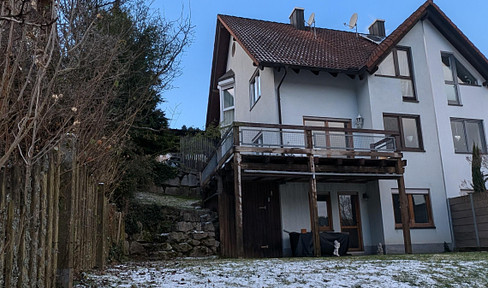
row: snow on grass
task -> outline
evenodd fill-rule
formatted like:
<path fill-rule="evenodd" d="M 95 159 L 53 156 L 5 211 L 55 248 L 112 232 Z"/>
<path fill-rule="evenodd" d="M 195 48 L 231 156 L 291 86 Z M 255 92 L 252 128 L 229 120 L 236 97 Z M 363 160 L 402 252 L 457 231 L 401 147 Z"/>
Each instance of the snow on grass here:
<path fill-rule="evenodd" d="M 219 259 L 215 258 L 185 259 L 157 262 L 129 263 L 112 267 L 101 273 L 89 273 L 84 275 L 84 279 L 75 288 L 90 287 L 277 287 L 488 287 L 488 253 L 454 253 L 450 254 L 409 256 L 342 257 L 338 258 L 293 258 L 271 259 Z"/>

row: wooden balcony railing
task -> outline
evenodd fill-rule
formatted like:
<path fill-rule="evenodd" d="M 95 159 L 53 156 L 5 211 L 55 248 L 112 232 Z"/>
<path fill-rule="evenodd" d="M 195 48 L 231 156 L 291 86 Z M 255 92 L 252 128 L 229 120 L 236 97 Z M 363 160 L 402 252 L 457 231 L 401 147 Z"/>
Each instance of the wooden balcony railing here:
<path fill-rule="evenodd" d="M 299 157 L 310 155 L 318 157 L 330 157 L 384 159 L 393 158 L 398 159 L 402 156 L 397 150 L 395 139 L 396 133 L 392 131 L 364 129 L 318 127 L 310 126 L 282 125 L 255 123 L 234 122 L 232 126 L 225 132 L 213 155 L 202 172 L 202 184 L 236 151 L 242 154 Z"/>

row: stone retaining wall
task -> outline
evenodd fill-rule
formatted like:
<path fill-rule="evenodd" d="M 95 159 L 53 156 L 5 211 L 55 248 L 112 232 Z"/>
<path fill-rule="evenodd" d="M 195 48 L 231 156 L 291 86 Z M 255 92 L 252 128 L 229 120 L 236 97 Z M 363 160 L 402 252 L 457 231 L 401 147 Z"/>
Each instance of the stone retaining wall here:
<path fill-rule="evenodd" d="M 175 208 L 161 207 L 161 227 L 154 231 L 153 227 L 148 227 L 139 221 L 137 222 L 140 232 L 133 235 L 129 235 L 129 247 L 130 255 L 135 257 L 146 258 L 150 260 L 162 260 L 180 257 L 197 257 L 217 255 L 218 251 L 219 243 L 216 238 L 214 222 L 217 218 L 217 214 L 206 209 L 182 210 Z M 169 223 L 172 225 L 164 225 L 164 223 Z"/>
<path fill-rule="evenodd" d="M 198 173 L 194 172 L 186 172 L 180 170 L 177 177 L 168 180 L 163 183 L 161 187 L 156 187 L 151 190 L 156 193 L 166 195 L 178 196 L 197 197 L 201 197 L 200 193 L 201 189 L 200 186 L 200 182 Z"/>

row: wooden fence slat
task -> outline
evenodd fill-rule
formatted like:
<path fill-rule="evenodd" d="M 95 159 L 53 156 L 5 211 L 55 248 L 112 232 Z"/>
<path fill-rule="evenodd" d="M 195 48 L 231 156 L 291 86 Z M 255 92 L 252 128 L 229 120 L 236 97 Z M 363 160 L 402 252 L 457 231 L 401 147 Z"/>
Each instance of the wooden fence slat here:
<path fill-rule="evenodd" d="M 38 266 L 37 269 L 38 269 L 37 276 L 38 274 L 37 283 L 37 287 L 45 287 L 45 282 L 46 258 L 46 254 L 47 246 L 49 246 L 49 242 L 46 246 L 47 228 L 47 212 L 48 184 L 48 171 L 44 170 L 42 173 L 40 197 L 40 224 L 39 249 L 39 253 L 37 259 Z"/>
<path fill-rule="evenodd" d="M 38 277 L 37 272 L 38 259 L 37 255 L 39 247 L 38 243 L 39 235 L 39 226 L 40 212 L 39 208 L 40 202 L 41 176 L 41 168 L 39 164 L 35 164 L 33 171 L 32 179 L 34 184 L 32 188 L 31 195 L 31 209 L 30 207 L 31 214 L 30 219 L 31 219 L 29 235 L 30 234 L 29 248 L 30 252 L 29 263 L 28 277 L 31 283 L 31 286 L 36 287 Z"/>
<path fill-rule="evenodd" d="M 56 281 L 57 272 L 58 266 L 58 253 L 59 243 L 58 245 L 59 237 L 59 204 L 60 190 L 61 180 L 60 182 L 61 174 L 61 153 L 58 151 L 56 154 L 55 162 L 56 162 L 55 168 L 54 179 L 55 183 L 54 188 L 54 200 L 53 204 L 54 210 L 53 240 L 54 246 L 52 251 L 53 257 L 52 263 L 53 263 L 51 274 L 51 278 L 50 282 L 53 286 Z"/>
<path fill-rule="evenodd" d="M 6 241 L 5 243 L 6 236 L 7 218 L 8 210 L 7 212 L 6 197 L 7 193 L 6 189 L 7 183 L 6 184 L 7 179 L 6 176 L 7 172 L 7 168 L 5 167 L 1 169 L 0 180 L 0 235 L 0 239 L 3 239 L 0 242 L 0 288 L 4 283 L 4 275 L 5 259 L 5 255 Z"/>

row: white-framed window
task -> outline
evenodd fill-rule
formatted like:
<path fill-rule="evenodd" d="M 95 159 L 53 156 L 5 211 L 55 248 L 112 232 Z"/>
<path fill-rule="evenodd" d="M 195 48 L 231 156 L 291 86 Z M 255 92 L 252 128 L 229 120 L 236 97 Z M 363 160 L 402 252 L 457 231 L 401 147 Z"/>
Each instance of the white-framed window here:
<path fill-rule="evenodd" d="M 230 78 L 224 80 L 220 82 L 218 86 L 220 91 L 221 105 L 221 109 L 220 126 L 225 127 L 229 126 L 234 122 L 235 118 L 235 91 L 234 78 Z"/>
<path fill-rule="evenodd" d="M 261 78 L 259 69 L 258 68 L 251 78 L 249 87 L 250 91 L 250 107 L 252 110 L 252 108 L 259 99 L 261 96 Z"/>
<path fill-rule="evenodd" d="M 451 118 L 451 127 L 455 151 L 457 153 L 471 153 L 474 144 L 478 146 L 482 153 L 486 153 L 487 151 L 485 136 L 483 128 L 483 121 L 474 119 Z"/>
<path fill-rule="evenodd" d="M 453 105 L 460 105 L 461 103 L 459 95 L 459 85 L 478 85 L 477 79 L 457 60 L 453 54 L 446 53 L 442 53 L 441 58 L 443 66 L 443 72 L 445 83 L 445 87 L 446 95 L 448 100 L 448 104 Z"/>

